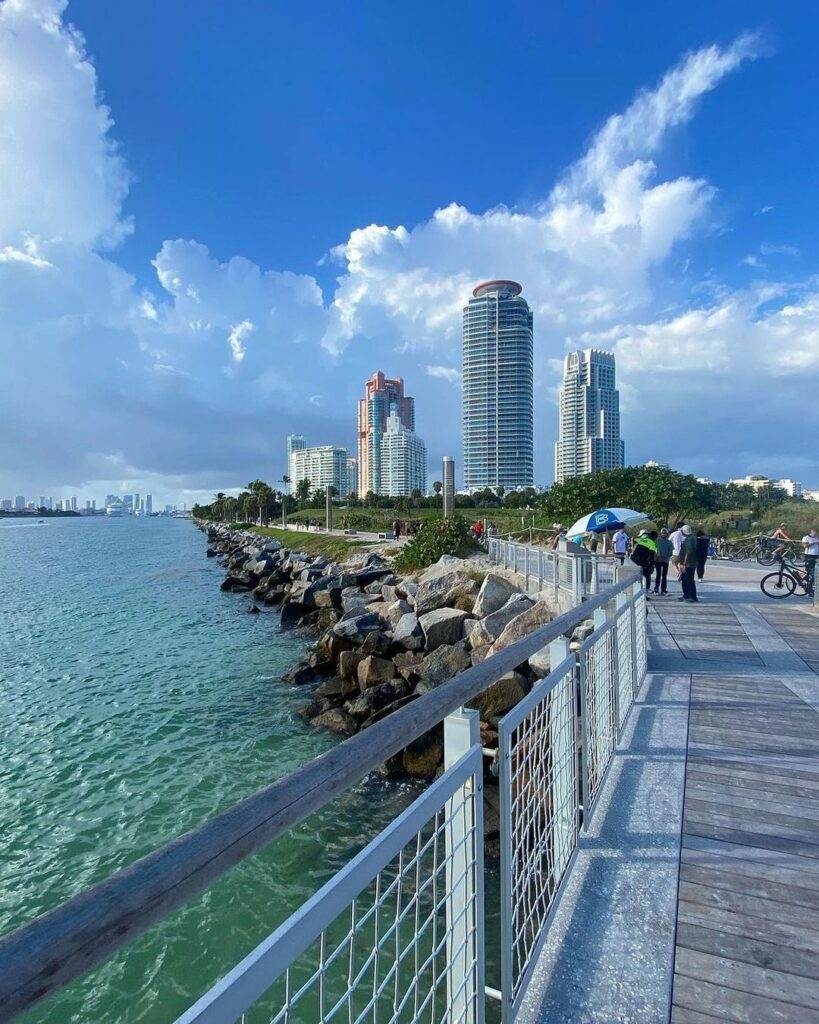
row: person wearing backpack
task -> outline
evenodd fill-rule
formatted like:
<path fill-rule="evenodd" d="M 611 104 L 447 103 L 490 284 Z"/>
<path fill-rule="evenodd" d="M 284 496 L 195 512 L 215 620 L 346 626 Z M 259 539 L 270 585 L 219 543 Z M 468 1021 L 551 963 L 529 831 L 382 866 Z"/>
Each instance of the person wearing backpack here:
<path fill-rule="evenodd" d="M 668 537 L 669 532 L 667 528 L 663 528 L 656 542 L 655 564 L 656 568 L 656 574 L 653 593 L 663 595 L 667 595 L 667 579 L 669 563 L 673 553 L 673 543 Z"/>
<path fill-rule="evenodd" d="M 657 546 L 656 541 L 657 534 L 654 530 L 652 534 L 645 530 L 641 530 L 636 540 L 632 552 L 631 559 L 642 571 L 645 586 L 647 591 L 651 589 L 651 581 L 654 570 Z"/>

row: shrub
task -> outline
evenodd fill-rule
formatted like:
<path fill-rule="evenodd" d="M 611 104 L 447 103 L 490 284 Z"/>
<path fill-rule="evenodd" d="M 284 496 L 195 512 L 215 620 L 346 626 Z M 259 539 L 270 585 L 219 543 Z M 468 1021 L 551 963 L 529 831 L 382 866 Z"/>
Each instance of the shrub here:
<path fill-rule="evenodd" d="M 417 533 L 402 549 L 395 561 L 395 568 L 402 573 L 424 568 L 439 560 L 444 554 L 465 556 L 476 547 L 467 523 L 460 515 L 444 519 L 436 519 L 422 524 Z"/>

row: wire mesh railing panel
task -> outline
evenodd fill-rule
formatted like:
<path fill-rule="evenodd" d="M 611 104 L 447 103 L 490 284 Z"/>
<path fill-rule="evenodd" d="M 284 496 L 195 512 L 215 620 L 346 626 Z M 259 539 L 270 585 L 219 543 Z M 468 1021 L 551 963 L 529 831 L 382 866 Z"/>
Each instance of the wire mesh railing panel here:
<path fill-rule="evenodd" d="M 647 607 L 645 591 L 641 588 L 635 597 L 633 604 L 635 646 L 635 673 L 633 679 L 635 694 L 645 676 L 647 669 Z"/>
<path fill-rule="evenodd" d="M 615 621 L 615 626 L 617 653 L 617 698 L 618 730 L 622 728 L 633 702 L 636 690 L 635 675 L 634 638 L 632 605 L 626 604 L 618 611 Z"/>
<path fill-rule="evenodd" d="M 176 1024 L 264 1024 L 375 1024 L 379 1022 L 446 1024 L 475 1024 L 483 1019 L 482 866 L 482 761 L 479 747 L 475 747 L 446 772 L 384 831 L 180 1019 Z"/>
<path fill-rule="evenodd" d="M 578 756 L 575 657 L 569 656 L 499 723 L 501 814 L 501 872 L 502 982 L 504 1020 L 511 1020 L 545 932 L 545 924 L 577 845 L 579 826 Z"/>
<path fill-rule="evenodd" d="M 580 647 L 580 659 L 581 707 L 583 724 L 584 764 L 584 816 L 589 815 L 615 749 L 618 732 L 616 705 L 615 636 L 612 621 L 594 632 Z"/>

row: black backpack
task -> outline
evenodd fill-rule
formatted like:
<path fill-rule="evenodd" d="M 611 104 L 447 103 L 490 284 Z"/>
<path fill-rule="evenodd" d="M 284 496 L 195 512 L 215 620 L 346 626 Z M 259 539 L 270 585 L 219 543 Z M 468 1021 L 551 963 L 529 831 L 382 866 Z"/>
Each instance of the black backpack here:
<path fill-rule="evenodd" d="M 636 543 L 633 550 L 631 557 L 632 562 L 642 568 L 653 563 L 654 559 L 654 552 L 644 544 Z"/>

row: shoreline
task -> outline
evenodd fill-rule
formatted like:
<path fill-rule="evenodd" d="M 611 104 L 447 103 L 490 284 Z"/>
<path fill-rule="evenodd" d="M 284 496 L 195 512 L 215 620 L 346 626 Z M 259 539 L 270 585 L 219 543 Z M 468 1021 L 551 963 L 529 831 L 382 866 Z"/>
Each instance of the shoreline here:
<path fill-rule="evenodd" d="M 305 689 L 306 703 L 298 712 L 308 724 L 346 738 L 374 724 L 552 620 L 559 613 L 546 594 L 525 595 L 518 582 L 481 560 L 473 561 L 446 556 L 422 572 L 398 576 L 389 561 L 374 551 L 360 551 L 339 562 L 287 548 L 279 541 L 248 530 L 233 530 L 223 524 L 195 521 L 208 540 L 207 556 L 218 559 L 227 574 L 220 587 L 223 591 L 248 595 L 248 613 L 259 614 L 264 607 L 278 610 L 281 629 L 305 638 L 303 658 L 282 674 L 281 683 Z M 481 738 L 487 762 L 487 834 L 492 842 L 499 828 L 499 799 L 494 770 L 497 763 L 498 721 L 551 671 L 547 646 L 483 691 L 469 706 L 480 711 Z M 412 743 L 381 767 L 382 777 L 433 780 L 443 766 L 443 729 L 438 727 Z M 576 646 L 593 630 L 592 620 L 586 620 L 567 637 Z"/>

